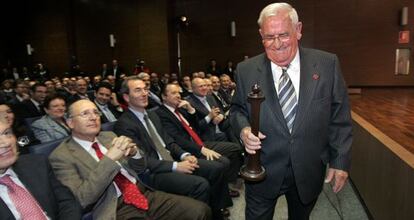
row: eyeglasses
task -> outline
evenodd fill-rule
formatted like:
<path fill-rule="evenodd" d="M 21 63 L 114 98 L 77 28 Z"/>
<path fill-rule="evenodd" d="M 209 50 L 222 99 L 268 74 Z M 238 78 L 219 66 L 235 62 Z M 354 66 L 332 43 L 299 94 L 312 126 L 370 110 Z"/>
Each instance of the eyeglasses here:
<path fill-rule="evenodd" d="M 70 115 L 69 118 L 71 118 L 75 117 L 80 116 L 80 117 L 85 119 L 90 118 L 93 116 L 95 117 L 99 117 L 103 115 L 102 114 L 101 112 L 97 110 L 92 110 L 94 111 L 85 111 L 75 115 Z"/>
<path fill-rule="evenodd" d="M 265 44 L 270 45 L 274 43 L 277 38 L 280 42 L 286 42 L 290 40 L 290 34 L 288 33 L 283 33 L 278 35 L 266 36 L 262 37 L 262 41 L 263 40 Z"/>

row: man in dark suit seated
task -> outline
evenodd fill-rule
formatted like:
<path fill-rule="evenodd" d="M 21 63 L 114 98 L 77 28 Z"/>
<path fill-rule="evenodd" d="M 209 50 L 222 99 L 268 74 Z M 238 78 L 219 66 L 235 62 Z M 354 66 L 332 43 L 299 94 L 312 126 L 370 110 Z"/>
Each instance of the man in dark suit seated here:
<path fill-rule="evenodd" d="M 231 105 L 231 98 L 229 98 L 221 88 L 220 79 L 216 76 L 211 76 L 210 79 L 212 83 L 212 95 L 215 99 L 219 106 L 226 116 L 227 116 Z"/>
<path fill-rule="evenodd" d="M 112 91 L 112 85 L 106 82 L 100 82 L 100 83 L 96 85 L 95 94 L 95 98 L 94 102 L 102 113 L 101 119 L 101 123 L 112 122 L 116 121 L 119 118 L 123 111 L 116 99 L 116 95 Z M 111 103 L 115 103 L 117 105 L 115 105 Z"/>
<path fill-rule="evenodd" d="M 151 175 L 150 185 L 157 189 L 171 193 L 190 196 L 205 202 L 211 205 L 214 219 L 222 219 L 221 210 L 233 204 L 228 194 L 228 189 L 223 175 L 230 163 L 227 158 L 218 156 L 215 160 L 209 160 L 199 159 L 187 152 L 181 149 L 167 133 L 163 129 L 160 121 L 155 112 L 145 110 L 148 103 L 148 95 L 149 89 L 145 83 L 137 77 L 133 76 L 126 79 L 122 84 L 121 91 L 123 98 L 127 101 L 129 108 L 119 119 L 115 125 L 114 131 L 119 135 L 124 135 L 131 138 L 134 142 L 138 144 L 145 153 Z M 134 163 L 134 160 L 130 160 L 130 164 Z M 208 201 L 211 196 L 211 202 Z"/>
<path fill-rule="evenodd" d="M 196 112 L 187 110 L 188 109 L 194 109 L 193 107 L 183 108 L 185 103 L 189 103 L 186 101 L 181 99 L 179 86 L 172 84 L 167 84 L 162 93 L 162 96 L 165 104 L 156 111 L 164 128 L 171 137 L 183 148 L 195 155 L 201 156 L 202 155 L 208 158 L 213 157 L 217 153 L 218 153 L 226 157 L 230 160 L 230 167 L 226 173 L 227 181 L 234 184 L 237 179 L 238 173 L 241 165 L 242 159 L 240 146 L 234 143 L 228 142 L 206 141 L 197 134 L 200 127 L 198 123 L 198 118 Z M 238 191 L 230 191 L 231 196 L 238 196 Z"/>
<path fill-rule="evenodd" d="M 209 89 L 205 80 L 199 78 L 194 78 L 192 81 L 193 94 L 190 95 L 186 98 L 196 110 L 197 115 L 199 120 L 200 130 L 200 135 L 204 141 L 231 141 L 235 143 L 238 143 L 230 127 L 230 123 L 222 109 L 220 109 L 219 105 L 216 101 L 212 95 L 208 95 Z"/>
<path fill-rule="evenodd" d="M 153 109 L 158 107 L 162 105 L 162 103 L 161 99 L 157 94 L 150 90 L 149 90 L 148 95 L 148 102 L 147 109 Z M 148 89 L 150 89 L 150 76 L 148 73 L 142 72 L 138 74 L 138 78 L 142 80 L 146 85 Z"/>
<path fill-rule="evenodd" d="M 31 88 L 30 92 L 31 98 L 27 100 L 25 100 L 16 106 L 16 113 L 18 118 L 20 119 L 27 118 L 31 118 L 45 115 L 45 113 L 43 109 L 43 103 L 46 97 L 47 93 L 47 88 L 44 84 L 36 83 Z"/>
<path fill-rule="evenodd" d="M 69 97 L 68 97 L 67 101 L 68 105 L 77 101 L 81 99 L 94 100 L 93 94 L 88 94 L 87 91 L 88 87 L 88 83 L 85 79 L 81 78 L 79 79 L 77 79 L 75 83 L 75 91 L 77 92 Z"/>
<path fill-rule="evenodd" d="M 25 100 L 31 99 L 30 98 L 29 91 L 29 87 L 26 81 L 18 79 L 16 81 L 14 89 L 15 93 L 12 97 L 8 102 L 9 103 L 14 106 L 15 106 L 21 103 Z"/>
<path fill-rule="evenodd" d="M 52 152 L 49 158 L 57 177 L 64 185 L 68 186 L 80 203 L 85 212 L 93 211 L 93 219 L 202 219 L 208 219 L 211 212 L 207 205 L 191 198 L 169 194 L 152 190 L 143 185 L 136 172 L 127 166 L 127 160 L 131 157 L 139 158 L 141 156 L 132 140 L 124 136 L 118 137 L 113 132 L 100 132 L 100 113 L 94 103 L 88 100 L 79 100 L 71 105 L 68 110 L 67 123 L 72 131 L 72 136 L 66 140 Z M 144 163 L 141 168 L 146 168 Z M 135 169 L 140 172 L 144 171 Z"/>
<path fill-rule="evenodd" d="M 57 180 L 47 159 L 43 156 L 27 155 L 18 156 L 16 138 L 8 124 L 0 119 L 0 219 L 34 219 L 38 220 L 43 219 L 65 219 L 69 220 L 81 218 L 81 209 L 79 204 L 69 189 L 64 186 Z"/>

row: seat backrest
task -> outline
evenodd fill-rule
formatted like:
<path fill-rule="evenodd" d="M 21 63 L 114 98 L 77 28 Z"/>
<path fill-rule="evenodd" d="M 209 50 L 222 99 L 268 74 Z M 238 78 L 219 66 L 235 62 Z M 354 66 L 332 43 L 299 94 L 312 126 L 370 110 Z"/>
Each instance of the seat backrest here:
<path fill-rule="evenodd" d="M 34 154 L 38 154 L 48 156 L 65 138 L 60 138 L 62 139 L 59 139 L 48 142 L 35 145 L 29 146 L 29 153 Z"/>
<path fill-rule="evenodd" d="M 101 126 L 101 130 L 104 131 L 113 131 L 114 126 L 115 122 L 105 122 L 107 123 L 103 123 Z"/>

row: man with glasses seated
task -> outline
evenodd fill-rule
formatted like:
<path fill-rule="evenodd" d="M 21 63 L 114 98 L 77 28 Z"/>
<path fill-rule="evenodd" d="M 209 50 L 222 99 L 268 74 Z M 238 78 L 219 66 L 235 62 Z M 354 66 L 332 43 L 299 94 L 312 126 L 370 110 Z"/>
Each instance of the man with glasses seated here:
<path fill-rule="evenodd" d="M 138 173 L 128 167 L 127 160 L 131 157 L 140 158 L 136 144 L 132 142 L 130 138 L 124 136 L 118 137 L 113 132 L 100 132 L 101 124 L 100 118 L 101 114 L 94 103 L 88 100 L 78 100 L 69 107 L 66 122 L 72 130 L 72 135 L 55 149 L 51 154 L 49 158 L 58 179 L 65 185 L 69 187 L 82 206 L 84 212 L 92 211 L 93 219 L 210 219 L 211 212 L 207 205 L 187 197 L 178 196 L 157 191 L 148 188 L 142 183 L 137 174 L 145 170 L 145 163 L 142 164 L 142 170 L 137 169 Z"/>

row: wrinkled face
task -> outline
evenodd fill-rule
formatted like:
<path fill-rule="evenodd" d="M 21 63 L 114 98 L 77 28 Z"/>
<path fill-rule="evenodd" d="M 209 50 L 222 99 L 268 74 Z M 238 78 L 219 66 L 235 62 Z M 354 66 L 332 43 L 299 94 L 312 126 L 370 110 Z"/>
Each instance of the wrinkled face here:
<path fill-rule="evenodd" d="M 0 122 L 0 174 L 5 172 L 7 168 L 8 168 L 14 164 L 18 157 L 16 138 L 13 133 L 11 127 L 7 124 L 1 121 Z"/>
<path fill-rule="evenodd" d="M 88 100 L 80 100 L 72 104 L 70 108 L 71 110 L 70 115 L 66 122 L 67 122 L 68 126 L 72 129 L 72 134 L 77 137 L 86 140 L 93 140 L 100 131 L 100 126 L 101 124 L 99 112 L 97 108 L 94 103 Z"/>
<path fill-rule="evenodd" d="M 175 108 L 178 107 L 178 106 L 181 101 L 180 89 L 179 86 L 170 84 L 165 88 L 165 94 L 162 94 L 163 101 L 168 105 Z"/>
<path fill-rule="evenodd" d="M 139 80 L 132 80 L 128 81 L 129 94 L 125 94 L 123 95 L 124 99 L 128 102 L 129 106 L 139 111 L 144 111 L 148 104 L 148 97 L 149 89 L 144 82 L 145 81 Z"/>
<path fill-rule="evenodd" d="M 45 111 L 50 117 L 55 118 L 63 118 L 64 115 L 66 110 L 66 105 L 64 100 L 59 98 L 56 98 L 50 102 L 48 108 L 45 108 Z"/>
<path fill-rule="evenodd" d="M 206 83 L 203 79 L 199 78 L 195 78 L 197 79 L 194 79 L 192 85 L 193 93 L 199 96 L 201 96 L 203 97 L 207 95 L 209 90 L 209 89 Z"/>
<path fill-rule="evenodd" d="M 220 84 L 221 86 L 219 78 L 215 76 L 211 77 L 210 79 L 212 83 L 212 88 L 214 91 L 218 91 L 220 88 Z"/>
<path fill-rule="evenodd" d="M 231 80 L 230 77 L 225 76 L 221 76 L 223 77 L 220 77 L 220 83 L 222 87 L 222 88 L 227 89 L 229 88 L 231 84 Z"/>
<path fill-rule="evenodd" d="M 107 89 L 109 88 L 102 87 L 98 89 L 98 90 L 95 94 L 95 98 L 98 103 L 103 105 L 107 104 L 110 100 L 111 96 L 111 90 Z"/>
<path fill-rule="evenodd" d="M 87 83 L 84 79 L 80 79 L 76 81 L 76 92 L 80 94 L 86 94 L 87 90 Z"/>
<path fill-rule="evenodd" d="M 276 16 L 272 16 L 265 18 L 259 31 L 262 38 L 262 43 L 266 52 L 267 56 L 271 61 L 280 66 L 285 66 L 291 63 L 295 56 L 298 48 L 298 42 L 301 38 L 302 35 L 301 32 L 302 25 L 299 21 L 295 26 L 292 22 L 287 12 L 281 12 Z"/>
<path fill-rule="evenodd" d="M 44 103 L 43 102 L 47 94 L 47 88 L 44 86 L 37 86 L 35 90 L 32 94 L 32 98 L 36 101 L 40 103 Z"/>
<path fill-rule="evenodd" d="M 10 107 L 4 104 L 1 104 L 0 107 L 0 121 L 3 120 L 8 126 L 12 127 L 14 120 L 15 117 L 13 112 L 10 108 Z"/>

